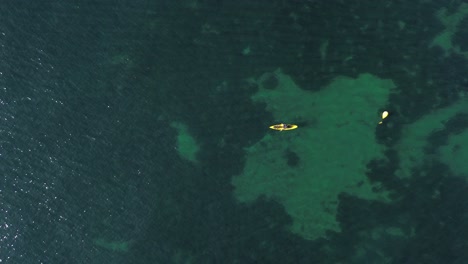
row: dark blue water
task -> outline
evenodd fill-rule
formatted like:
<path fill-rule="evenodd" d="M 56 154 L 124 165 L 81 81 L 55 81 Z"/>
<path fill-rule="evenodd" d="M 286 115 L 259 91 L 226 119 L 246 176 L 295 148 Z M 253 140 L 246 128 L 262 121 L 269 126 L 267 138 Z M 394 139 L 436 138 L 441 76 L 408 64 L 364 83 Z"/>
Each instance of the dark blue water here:
<path fill-rule="evenodd" d="M 83 4 L 52 2 L 22 2 L 8 1 L 0 6 L 2 14 L 0 32 L 1 55 L 0 68 L 0 219 L 0 261 L 7 263 L 118 263 L 134 242 L 143 236 L 153 205 L 152 201 L 157 196 L 154 176 L 164 172 L 157 163 L 162 161 L 161 155 L 168 155 L 159 149 L 173 149 L 172 136 L 158 126 L 158 111 L 146 93 L 125 70 L 128 61 L 112 62 L 113 57 L 129 53 L 138 47 L 133 43 L 138 41 L 135 25 L 145 13 L 144 4 L 137 7 L 116 3 L 98 4 L 91 1 Z"/>

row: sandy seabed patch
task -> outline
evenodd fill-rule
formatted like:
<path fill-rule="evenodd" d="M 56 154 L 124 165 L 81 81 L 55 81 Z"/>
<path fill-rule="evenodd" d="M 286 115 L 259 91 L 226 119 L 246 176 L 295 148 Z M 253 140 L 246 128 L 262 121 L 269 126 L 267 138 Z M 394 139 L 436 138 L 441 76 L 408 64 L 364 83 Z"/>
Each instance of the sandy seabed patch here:
<path fill-rule="evenodd" d="M 277 88 L 271 89 L 262 88 L 252 97 L 253 101 L 266 103 L 268 111 L 272 112 L 277 121 L 287 123 L 304 122 L 308 124 L 295 130 L 281 132 L 269 131 L 263 139 L 246 149 L 247 157 L 243 173 L 232 179 L 235 190 L 235 195 L 238 201 L 248 203 L 263 195 L 282 203 L 293 220 L 291 231 L 307 239 L 314 239 L 326 236 L 327 230 L 340 231 L 340 227 L 336 219 L 339 193 L 345 192 L 365 199 L 388 201 L 386 192 L 374 193 L 366 175 L 366 166 L 372 159 L 383 158 L 384 147 L 376 143 L 375 129 L 379 121 L 377 112 L 385 106 L 394 84 L 391 80 L 384 80 L 369 74 L 361 74 L 355 79 L 347 77 L 338 77 L 326 87 L 317 92 L 306 91 L 298 87 L 289 76 L 278 70 L 272 73 L 278 80 Z M 291 153 L 299 158 L 297 165 L 287 164 Z"/>

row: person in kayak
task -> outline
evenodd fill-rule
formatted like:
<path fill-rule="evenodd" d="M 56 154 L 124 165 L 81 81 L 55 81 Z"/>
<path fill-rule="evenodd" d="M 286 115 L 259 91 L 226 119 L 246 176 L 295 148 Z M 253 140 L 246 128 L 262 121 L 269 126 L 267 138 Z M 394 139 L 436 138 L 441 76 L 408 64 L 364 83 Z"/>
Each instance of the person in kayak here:
<path fill-rule="evenodd" d="M 270 129 L 281 131 L 288 130 L 292 130 L 297 128 L 299 126 L 292 124 L 286 124 L 280 123 L 282 124 L 278 124 L 270 126 Z"/>

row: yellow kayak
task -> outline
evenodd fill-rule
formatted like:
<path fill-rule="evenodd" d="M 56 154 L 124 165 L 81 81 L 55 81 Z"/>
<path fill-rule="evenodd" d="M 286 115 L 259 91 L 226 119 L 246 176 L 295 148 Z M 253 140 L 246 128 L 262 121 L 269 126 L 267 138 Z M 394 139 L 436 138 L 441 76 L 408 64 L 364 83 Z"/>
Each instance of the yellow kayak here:
<path fill-rule="evenodd" d="M 298 128 L 298 126 L 293 124 L 275 124 L 277 125 L 273 125 L 269 127 L 271 129 L 281 131 L 288 130 L 292 130 Z"/>

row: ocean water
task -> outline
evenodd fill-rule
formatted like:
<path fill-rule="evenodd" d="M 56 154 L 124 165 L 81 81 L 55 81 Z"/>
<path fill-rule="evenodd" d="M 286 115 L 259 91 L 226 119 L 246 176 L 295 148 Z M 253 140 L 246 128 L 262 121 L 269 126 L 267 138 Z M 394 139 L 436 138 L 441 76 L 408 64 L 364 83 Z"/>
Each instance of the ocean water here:
<path fill-rule="evenodd" d="M 465 103 L 468 90 L 466 52 L 466 5 L 462 1 L 440 2 L 389 2 L 385 5 L 350 1 L 276 1 L 170 0 L 68 1 L 23 1 L 5 0 L 0 6 L 0 263 L 282 263 L 466 263 L 467 204 L 465 171 L 451 168 L 450 159 L 463 164 L 464 145 L 450 140 L 465 133 L 468 126 Z M 293 221 L 280 198 L 260 196 L 250 203 L 240 203 L 235 197 L 232 179 L 242 173 L 246 162 L 246 150 L 267 135 L 288 142 L 287 134 L 271 134 L 270 125 L 287 121 L 276 120 L 263 103 L 253 102 L 251 96 L 260 88 L 251 81 L 263 75 L 266 89 L 274 90 L 278 84 L 274 72 L 279 69 L 291 77 L 301 89 L 309 93 L 321 91 L 338 76 L 353 78 L 368 73 L 396 83 L 387 105 L 371 110 L 375 117 L 375 135 L 380 145 L 386 147 L 385 159 L 369 161 L 365 177 L 379 186 L 372 191 L 390 191 L 390 201 L 385 203 L 361 199 L 344 192 L 334 198 L 334 230 L 324 230 L 324 237 L 313 240 L 290 232 Z M 462 11 L 451 26 L 453 48 L 430 44 L 445 29 L 440 16 L 453 14 Z M 266 161 L 286 159 L 287 166 L 301 169 L 305 162 L 316 162 L 287 146 L 282 157 L 271 157 L 264 153 Z M 185 159 L 178 144 L 178 127 L 185 127 L 200 150 L 189 159 Z M 313 112 L 297 114 L 298 128 L 319 129 L 318 119 Z M 423 139 L 406 133 L 418 120 L 429 121 L 420 126 L 428 130 Z M 377 124 L 383 109 L 391 113 L 381 126 Z M 408 164 L 405 178 L 399 178 L 403 164 Z M 293 192 L 290 186 L 275 186 L 271 188 L 285 188 L 284 193 Z M 374 121 L 358 120 L 368 129 Z M 318 191 L 327 199 L 327 187 Z M 446 116 L 438 114 L 441 109 L 452 114 Z M 342 109 L 351 115 L 360 111 Z"/>
<path fill-rule="evenodd" d="M 131 244 L 142 236 L 154 206 L 151 202 L 157 195 L 150 177 L 163 173 L 157 163 L 167 159 L 164 149 L 174 144 L 163 126 L 158 126 L 158 113 L 143 90 L 125 71 L 125 62 L 113 62 L 112 58 L 118 56 L 121 49 L 133 49 L 134 36 L 130 36 L 128 27 L 136 24 L 143 9 L 117 3 L 86 2 L 82 4 L 48 1 L 33 3 L 8 1 L 1 4 L 2 22 L 0 38 L 1 50 L 0 82 L 1 120 L 0 168 L 1 172 L 0 197 L 0 263 L 118 263 Z"/>

